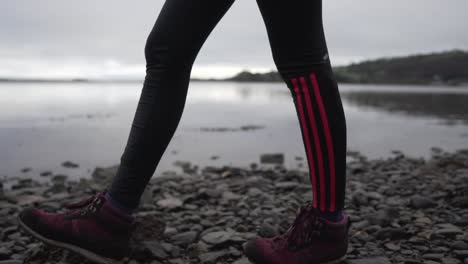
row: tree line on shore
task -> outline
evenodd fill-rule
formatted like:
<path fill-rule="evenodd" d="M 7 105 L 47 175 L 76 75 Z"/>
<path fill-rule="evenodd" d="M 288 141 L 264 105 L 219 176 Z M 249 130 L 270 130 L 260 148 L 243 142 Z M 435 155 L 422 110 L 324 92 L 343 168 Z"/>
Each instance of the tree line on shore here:
<path fill-rule="evenodd" d="M 383 58 L 363 61 L 345 66 L 340 66 L 334 67 L 334 72 L 336 79 L 340 83 L 399 84 L 409 84 L 428 85 L 433 84 L 456 85 L 468 86 L 468 52 L 459 50 L 450 51 L 426 54 L 420 54 L 401 57 Z M 254 73 L 248 70 L 244 70 L 231 77 L 222 79 L 208 79 L 192 78 L 191 81 L 223 81 L 246 82 L 281 82 L 283 81 L 280 75 L 277 71 L 272 71 L 264 73 Z M 139 79 L 123 80 L 96 80 L 83 78 L 65 79 L 26 79 L 6 78 L 0 76 L 0 82 L 98 82 L 139 82 L 143 81 Z"/>
<path fill-rule="evenodd" d="M 455 85 L 468 84 L 468 52 L 457 50 L 452 51 L 427 54 L 414 55 L 402 57 L 386 58 L 365 61 L 344 66 L 334 67 L 334 73 L 338 82 L 343 83 L 364 83 L 387 84 L 442 84 Z M 217 81 L 261 82 L 280 82 L 282 79 L 277 71 L 273 71 L 265 73 L 253 73 L 249 71 L 242 71 L 234 76 L 226 79 L 218 79 Z M 209 80 L 215 81 L 213 78 Z"/>

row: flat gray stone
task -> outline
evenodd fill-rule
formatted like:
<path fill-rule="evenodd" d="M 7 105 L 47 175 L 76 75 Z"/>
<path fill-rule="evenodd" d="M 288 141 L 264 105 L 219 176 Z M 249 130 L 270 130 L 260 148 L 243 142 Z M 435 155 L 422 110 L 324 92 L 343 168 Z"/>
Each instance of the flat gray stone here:
<path fill-rule="evenodd" d="M 388 258 L 384 257 L 371 257 L 369 258 L 359 259 L 349 260 L 348 263 L 351 264 L 392 264 L 390 260 Z"/>
<path fill-rule="evenodd" d="M 181 233 L 174 235 L 171 239 L 174 244 L 179 245 L 187 245 L 195 241 L 196 237 L 197 237 L 198 233 L 194 231 L 186 231 L 188 232 Z"/>
<path fill-rule="evenodd" d="M 232 236 L 233 235 L 229 232 L 223 231 L 217 231 L 219 232 L 214 232 L 208 233 L 202 236 L 201 240 L 209 244 L 214 244 L 214 245 L 223 243 L 230 240 Z"/>

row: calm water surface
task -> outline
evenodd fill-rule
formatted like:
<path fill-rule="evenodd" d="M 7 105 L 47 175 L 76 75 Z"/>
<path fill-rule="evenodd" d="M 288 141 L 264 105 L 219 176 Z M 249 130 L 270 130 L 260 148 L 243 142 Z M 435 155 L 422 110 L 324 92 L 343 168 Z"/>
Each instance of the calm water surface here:
<path fill-rule="evenodd" d="M 56 84 L 38 83 L 22 84 L 2 83 L 0 89 L 0 176 L 37 176 L 41 171 L 50 170 L 56 173 L 65 173 L 73 177 L 88 176 L 96 166 L 110 166 L 118 163 L 127 139 L 141 89 L 140 83 L 72 84 Z M 288 90 L 282 83 L 237 83 L 191 82 L 189 94 L 181 123 L 162 160 L 156 173 L 171 169 L 175 160 L 189 161 L 202 165 L 221 165 L 228 164 L 242 166 L 259 161 L 260 153 L 285 153 L 287 167 L 297 167 L 299 162 L 294 157 L 305 157 L 298 123 L 293 103 Z M 348 149 L 359 151 L 371 158 L 383 158 L 391 155 L 391 150 L 400 150 L 414 157 L 428 157 L 433 146 L 449 151 L 468 147 L 468 88 L 361 85 L 340 85 L 348 127 Z M 80 169 L 68 169 L 61 167 L 61 163 L 67 160 L 79 163 Z M 30 167 L 32 171 L 25 173 L 19 172 L 24 167 Z M 241 128 L 252 125 L 259 129 L 247 130 Z"/>

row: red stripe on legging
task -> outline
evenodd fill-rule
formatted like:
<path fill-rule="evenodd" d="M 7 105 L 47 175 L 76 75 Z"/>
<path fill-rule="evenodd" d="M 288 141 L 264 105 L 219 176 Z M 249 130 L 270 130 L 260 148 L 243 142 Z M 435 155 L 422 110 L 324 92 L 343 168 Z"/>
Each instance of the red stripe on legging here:
<path fill-rule="evenodd" d="M 318 169 L 320 178 L 320 208 L 323 212 L 325 209 L 325 183 L 324 170 L 322 153 L 321 149 L 320 142 L 315 121 L 309 89 L 307 85 L 304 77 L 300 77 L 300 81 L 302 85 L 303 90 L 310 123 L 311 124 L 312 132 L 314 140 L 314 144 L 316 149 L 318 165 Z"/>
<path fill-rule="evenodd" d="M 318 104 L 323 126 L 325 131 L 325 135 L 326 143 L 328 151 L 329 162 L 330 178 L 330 196 L 331 194 L 330 203 L 330 211 L 335 211 L 336 204 L 335 197 L 336 180 L 335 175 L 335 164 L 333 146 L 327 115 L 325 109 L 320 93 L 319 85 L 315 74 L 311 73 L 309 76 L 312 84 L 316 100 Z"/>
<path fill-rule="evenodd" d="M 308 162 L 310 170 L 310 174 L 313 192 L 313 206 L 317 209 L 317 192 L 316 185 L 317 187 L 316 180 L 315 171 L 313 157 L 310 142 L 308 129 L 307 124 L 305 119 L 304 110 L 302 103 L 301 96 L 296 78 L 292 78 L 291 81 L 293 85 L 296 98 L 297 106 L 299 113 L 301 125 L 305 140 L 306 150 L 308 158 Z"/>

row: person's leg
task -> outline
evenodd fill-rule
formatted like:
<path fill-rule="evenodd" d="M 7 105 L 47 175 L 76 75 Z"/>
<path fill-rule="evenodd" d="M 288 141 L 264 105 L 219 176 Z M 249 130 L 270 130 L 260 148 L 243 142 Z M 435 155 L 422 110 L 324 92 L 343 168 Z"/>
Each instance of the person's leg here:
<path fill-rule="evenodd" d="M 337 84 L 334 78 L 330 63 L 323 27 L 322 16 L 322 4 L 320 0 L 295 0 L 289 1 L 281 0 L 275 1 L 257 0 L 266 26 L 274 60 L 279 72 L 290 90 L 293 98 L 302 133 L 303 141 L 308 162 L 313 192 L 313 206 L 324 212 L 335 212 L 343 209 L 344 205 L 346 170 L 346 122 Z"/>
<path fill-rule="evenodd" d="M 35 208 L 29 208 L 22 211 L 19 216 L 19 224 L 29 234 L 47 243 L 73 251 L 99 263 L 112 263 L 116 259 L 121 259 L 128 255 L 130 248 L 129 243 L 135 219 L 129 213 L 138 205 L 141 194 L 152 175 L 179 122 L 184 106 L 192 65 L 200 48 L 212 30 L 235 0 L 201 0 L 197 1 L 175 0 L 166 0 L 159 16 L 146 44 L 145 52 L 147 63 L 146 77 L 126 148 L 121 160 L 120 168 L 109 191 L 102 191 L 94 196 L 67 207 L 68 211 L 64 213 L 51 213 Z"/>
<path fill-rule="evenodd" d="M 311 203 L 302 207 L 294 222 L 286 233 L 273 238 L 257 238 L 246 243 L 244 249 L 246 254 L 254 263 L 261 264 L 286 263 L 337 263 L 343 259 L 346 253 L 348 242 L 349 218 L 342 210 L 344 206 L 346 161 L 346 122 L 337 84 L 334 78 L 330 63 L 322 22 L 322 0 L 256 0 L 261 12 L 266 26 L 274 61 L 292 96 L 296 110 L 308 163 L 313 194 Z"/>
<path fill-rule="evenodd" d="M 201 1 L 167 0 L 164 5 L 151 33 L 148 38 L 145 50 L 147 65 L 147 72 L 140 99 L 128 140 L 118 171 L 109 190 L 109 194 L 113 201 L 128 211 L 136 208 L 146 185 L 152 176 L 163 154 L 175 131 L 183 112 L 192 65 L 201 47 L 215 26 L 235 0 L 205 0 Z"/>

